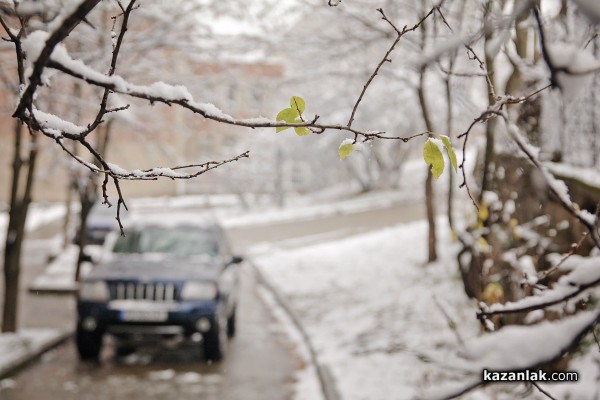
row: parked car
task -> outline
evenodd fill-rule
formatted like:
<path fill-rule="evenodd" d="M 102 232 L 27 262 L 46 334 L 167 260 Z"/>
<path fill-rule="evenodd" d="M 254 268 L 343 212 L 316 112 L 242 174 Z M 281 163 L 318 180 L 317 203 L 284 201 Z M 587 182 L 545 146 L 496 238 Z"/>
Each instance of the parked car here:
<path fill-rule="evenodd" d="M 106 237 L 111 231 L 115 230 L 118 225 L 116 218 L 116 207 L 109 207 L 98 200 L 92 207 L 86 221 L 86 244 L 101 245 L 104 241 Z M 120 211 L 121 222 L 126 222 L 128 212 L 123 206 Z"/>
<path fill-rule="evenodd" d="M 173 339 L 202 344 L 206 360 L 220 360 L 225 354 L 228 339 L 235 334 L 236 307 L 238 298 L 240 257 L 233 255 L 223 230 L 214 222 L 197 225 L 178 224 L 170 226 L 147 224 L 128 226 L 126 236 L 115 235 L 108 237 L 105 246 L 111 248 L 106 261 L 100 262 L 80 283 L 77 299 L 77 317 L 76 344 L 81 360 L 98 359 L 105 334 L 112 334 L 124 348 L 134 349 L 137 345 L 158 339 Z"/>

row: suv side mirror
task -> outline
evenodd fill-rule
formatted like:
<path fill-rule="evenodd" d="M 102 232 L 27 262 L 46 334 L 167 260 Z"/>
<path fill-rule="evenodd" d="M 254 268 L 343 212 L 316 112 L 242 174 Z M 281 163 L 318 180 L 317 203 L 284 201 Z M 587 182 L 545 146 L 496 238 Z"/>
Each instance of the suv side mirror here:
<path fill-rule="evenodd" d="M 244 261 L 244 258 L 240 256 L 234 255 L 231 260 L 230 263 L 231 264 L 238 264 Z"/>

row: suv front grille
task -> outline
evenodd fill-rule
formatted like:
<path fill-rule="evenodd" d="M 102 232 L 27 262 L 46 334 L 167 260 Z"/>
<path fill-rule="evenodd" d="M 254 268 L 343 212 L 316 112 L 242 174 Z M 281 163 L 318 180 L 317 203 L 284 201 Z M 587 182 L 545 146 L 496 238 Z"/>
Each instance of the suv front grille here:
<path fill-rule="evenodd" d="M 109 283 L 111 299 L 116 300 L 146 300 L 164 302 L 178 301 L 180 292 L 178 285 L 174 283 L 148 283 L 126 282 Z"/>

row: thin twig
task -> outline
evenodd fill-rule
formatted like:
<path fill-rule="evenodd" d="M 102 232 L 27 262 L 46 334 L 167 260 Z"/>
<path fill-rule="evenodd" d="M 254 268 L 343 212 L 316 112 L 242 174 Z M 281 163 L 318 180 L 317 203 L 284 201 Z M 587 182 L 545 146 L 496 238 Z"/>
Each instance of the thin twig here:
<path fill-rule="evenodd" d="M 557 71 L 550 56 L 547 46 L 546 41 L 545 34 L 539 10 L 536 6 L 532 7 L 534 16 L 538 29 L 540 45 L 542 52 L 542 56 L 544 60 L 550 71 L 550 81 L 552 87 L 560 87 L 557 80 Z"/>
<path fill-rule="evenodd" d="M 403 36 L 407 33 L 414 31 L 419 28 L 420 25 L 424 23 L 427 18 L 432 15 L 436 8 L 434 7 L 416 24 L 410 28 L 406 26 L 401 30 L 398 29 L 393 22 L 388 19 L 382 8 L 376 10 L 382 15 L 382 19 L 388 23 L 393 28 L 397 35 L 396 38 L 364 85 L 360 94 L 352 110 L 347 126 L 350 127 L 354 121 L 356 112 L 368 88 L 378 74 L 383 65 L 387 62 L 391 62 L 390 56 Z"/>
<path fill-rule="evenodd" d="M 533 305 L 515 308 L 496 310 L 489 310 L 481 309 L 477 311 L 478 318 L 485 317 L 489 317 L 497 315 L 520 313 L 524 313 L 537 310 L 544 309 L 551 306 L 563 303 L 600 284 L 600 278 L 590 282 L 579 286 L 573 287 L 573 291 L 557 299 L 538 303 Z"/>
<path fill-rule="evenodd" d="M 107 75 L 112 77 L 115 73 L 118 59 L 123 41 L 128 28 L 128 22 L 136 0 L 131 0 L 126 9 L 123 9 L 122 17 L 122 22 L 116 42 L 113 48 L 110 67 Z M 88 129 L 80 134 L 85 137 L 97 128 L 103 121 L 103 117 L 108 113 L 122 110 L 123 108 L 118 108 L 108 111 L 107 106 L 108 98 L 111 91 L 109 88 L 105 88 L 97 115 L 92 123 L 88 125 Z M 120 1 L 118 5 L 122 8 Z"/>
<path fill-rule="evenodd" d="M 581 247 L 589 233 L 590 232 L 584 232 L 578 243 L 573 245 L 568 253 L 555 265 L 544 272 L 537 280 L 542 280 L 546 278 L 551 274 L 560 268 L 561 265 L 569 258 Z"/>
<path fill-rule="evenodd" d="M 446 319 L 448 326 L 454 334 L 460 346 L 464 349 L 466 349 L 466 345 L 463 339 L 458 330 L 458 326 L 456 322 L 452 318 L 447 311 L 441 304 L 436 296 L 434 294 L 433 298 L 435 303 L 438 308 L 442 313 Z"/>
<path fill-rule="evenodd" d="M 531 384 L 535 387 L 543 394 L 547 397 L 552 400 L 558 400 L 554 397 L 549 393 L 543 389 L 542 389 L 538 383 L 534 381 L 530 381 Z"/>

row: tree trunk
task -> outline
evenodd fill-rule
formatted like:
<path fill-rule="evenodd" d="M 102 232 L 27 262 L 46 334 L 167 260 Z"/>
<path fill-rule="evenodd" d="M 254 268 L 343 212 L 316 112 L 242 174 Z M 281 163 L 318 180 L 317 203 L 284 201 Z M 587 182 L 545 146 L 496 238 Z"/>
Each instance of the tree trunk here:
<path fill-rule="evenodd" d="M 426 212 L 428 223 L 428 262 L 433 262 L 437 260 L 437 240 L 436 236 L 435 209 L 434 198 L 435 194 L 433 184 L 433 176 L 428 166 L 428 171 L 425 183 L 425 194 Z M 433 128 L 428 107 L 426 102 L 424 85 L 425 79 L 425 66 L 421 70 L 418 91 L 419 103 L 421 107 L 423 118 L 428 131 L 433 132 Z"/>
<path fill-rule="evenodd" d="M 79 249 L 74 278 L 75 282 L 79 282 L 81 273 L 81 267 L 82 263 L 85 259 L 85 247 L 87 243 L 87 221 L 89 214 L 97 199 L 98 183 L 96 173 L 90 171 L 86 171 L 88 176 L 82 186 L 78 187 L 78 191 L 81 205 L 78 231 L 76 236 Z M 96 149 L 100 155 L 105 156 L 108 146 L 112 124 L 112 121 L 108 121 L 105 126 L 104 130 L 98 128 L 97 135 Z M 100 167 L 98 161 L 94 160 L 97 167 Z"/>
<path fill-rule="evenodd" d="M 80 193 L 80 202 L 81 206 L 78 230 L 77 233 L 77 246 L 79 247 L 74 278 L 75 282 L 79 282 L 81 273 L 81 265 L 85 258 L 85 247 L 87 244 L 87 221 L 90 211 L 96 200 L 95 196 L 90 196 L 87 192 L 83 194 Z"/>
<path fill-rule="evenodd" d="M 4 251 L 4 282 L 5 288 L 2 321 L 2 332 L 15 332 L 17 328 L 18 316 L 18 305 L 19 283 L 21 252 L 25 234 L 25 222 L 31 198 L 37 152 L 36 139 L 35 135 L 30 136 L 32 142 L 29 148 L 28 160 L 23 160 L 21 156 L 23 129 L 21 122 L 15 121 L 15 139 L 11 189 L 9 218 Z M 26 175 L 24 184 L 22 183 L 21 176 L 24 167 Z"/>
<path fill-rule="evenodd" d="M 453 53 L 449 63 L 449 74 L 445 78 L 445 86 L 447 106 L 447 114 L 446 123 L 447 135 L 451 138 L 453 115 L 451 83 L 451 74 L 454 68 L 454 59 L 455 55 Z M 454 187 L 454 173 L 451 169 L 448 178 L 447 207 L 447 218 L 450 230 L 454 231 L 453 209 Z"/>
<path fill-rule="evenodd" d="M 437 242 L 436 234 L 435 211 L 434 199 L 433 182 L 433 176 L 432 171 L 428 170 L 425 187 L 426 205 L 428 225 L 428 262 L 433 262 L 437 260 L 437 252 L 436 248 Z"/>
<path fill-rule="evenodd" d="M 487 121 L 486 130 L 486 141 L 481 181 L 479 196 L 479 202 L 481 202 L 485 191 L 489 190 L 491 183 L 491 176 L 495 151 L 495 132 L 497 125 L 497 118 L 492 118 Z M 490 80 L 493 80 L 495 71 L 494 64 L 494 59 L 490 57 L 486 54 L 486 67 Z M 493 96 L 493 88 L 488 86 L 488 101 L 489 105 L 494 104 L 495 100 Z"/>

